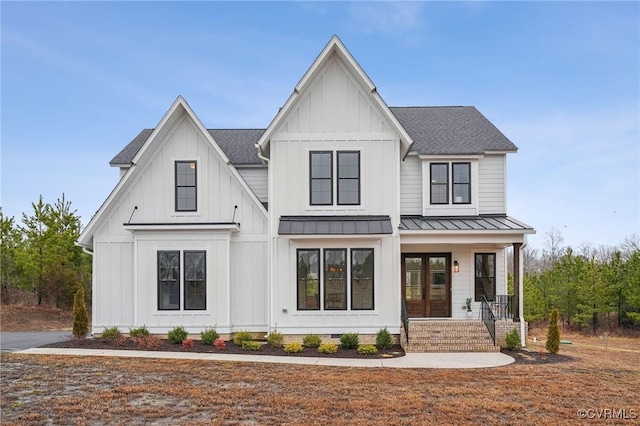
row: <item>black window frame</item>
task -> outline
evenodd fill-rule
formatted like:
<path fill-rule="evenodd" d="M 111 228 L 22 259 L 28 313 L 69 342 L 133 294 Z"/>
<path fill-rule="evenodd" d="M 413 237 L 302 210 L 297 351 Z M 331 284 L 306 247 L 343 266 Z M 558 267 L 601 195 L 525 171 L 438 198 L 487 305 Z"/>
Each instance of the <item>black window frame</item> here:
<path fill-rule="evenodd" d="M 156 258 L 157 282 L 156 280 L 157 292 L 157 307 L 158 311 L 180 311 L 181 303 L 180 304 L 181 294 L 181 265 L 180 256 L 181 254 L 179 250 L 158 250 Z M 161 303 L 164 294 L 166 293 L 162 291 L 162 283 L 171 282 L 168 280 L 161 280 L 161 256 L 169 253 L 174 255 L 178 258 L 177 270 L 173 272 L 175 275 L 174 284 L 177 284 L 178 294 L 178 300 L 175 307 L 164 307 Z M 171 298 L 171 292 L 169 292 L 168 297 Z"/>
<path fill-rule="evenodd" d="M 359 150 L 344 150 L 342 151 L 337 151 L 336 156 L 337 163 L 336 174 L 337 181 L 336 196 L 337 205 L 361 205 L 361 158 Z M 357 160 L 358 172 L 356 178 L 350 177 L 340 177 L 340 162 L 341 154 L 357 155 Z M 340 190 L 341 182 L 348 181 L 353 181 L 357 181 L 357 202 L 353 203 L 345 202 L 340 202 Z"/>
<path fill-rule="evenodd" d="M 333 205 L 333 151 L 309 151 L 309 201 L 310 205 L 317 206 L 329 206 Z M 314 155 L 329 155 L 329 166 L 330 178 L 313 178 L 313 159 Z M 318 202 L 314 202 L 313 191 L 313 181 L 325 181 L 329 179 L 330 196 L 329 202 L 325 203 Z"/>
<path fill-rule="evenodd" d="M 430 205 L 445 205 L 449 204 L 449 184 L 450 180 L 449 175 L 449 163 L 445 162 L 431 162 L 430 165 L 430 176 L 429 174 L 430 182 Z M 446 173 L 446 181 L 443 183 L 433 183 L 433 172 L 434 166 L 444 166 Z M 434 192 L 433 190 L 435 186 L 445 186 L 445 201 L 441 202 L 435 202 L 433 196 Z"/>
<path fill-rule="evenodd" d="M 197 161 L 193 160 L 180 160 L 175 162 L 174 167 L 174 173 L 175 195 L 174 193 L 175 211 L 178 212 L 198 212 L 198 179 L 197 172 L 198 168 Z M 179 185 L 178 172 L 178 164 L 194 164 L 194 185 Z M 194 194 L 194 208 L 180 208 L 179 203 L 179 188 L 193 188 Z"/>
<path fill-rule="evenodd" d="M 207 261 L 206 250 L 184 250 L 183 253 L 183 283 L 182 282 L 183 290 L 183 309 L 186 311 L 192 311 L 207 310 Z M 203 258 L 204 276 L 202 280 L 187 280 L 187 261 L 186 259 L 188 254 L 202 254 Z M 191 282 L 201 281 L 204 289 L 204 307 L 187 307 L 188 295 L 188 281 Z"/>
<path fill-rule="evenodd" d="M 317 248 L 296 249 L 296 305 L 298 311 L 320 311 L 321 307 L 320 303 L 321 297 L 321 280 L 320 271 L 322 270 L 323 264 L 321 254 L 321 249 Z M 305 301 L 305 307 L 301 307 L 300 300 L 300 286 L 301 282 L 300 273 L 300 263 L 299 261 L 301 252 L 316 252 L 318 260 L 317 261 L 318 268 L 316 281 L 317 281 L 316 307 L 308 308 Z M 308 278 L 303 279 L 307 282 L 311 279 Z"/>
<path fill-rule="evenodd" d="M 350 248 L 350 278 L 349 282 L 351 293 L 351 311 L 366 311 L 375 310 L 375 252 L 374 248 Z M 371 285 L 371 307 L 359 308 L 354 307 L 354 284 L 353 286 L 354 278 L 354 256 L 356 251 L 367 251 L 371 252 L 371 279 L 370 277 Z"/>
<path fill-rule="evenodd" d="M 348 278 L 347 280 L 348 268 L 347 264 L 348 256 L 348 250 L 345 248 L 325 248 L 322 250 L 323 256 L 322 256 L 323 286 L 322 290 L 324 301 L 324 310 L 339 311 L 344 311 L 348 309 L 348 302 L 347 298 L 348 290 Z M 331 252 L 342 252 L 343 254 L 344 264 L 342 274 L 342 278 L 344 307 L 329 307 L 333 301 L 329 301 L 329 293 L 327 290 L 328 275 L 327 270 L 327 254 Z"/>
<path fill-rule="evenodd" d="M 479 252 L 474 254 L 474 300 L 481 303 L 483 294 L 490 301 L 494 300 L 496 295 L 496 286 L 497 254 L 494 252 Z M 493 258 L 493 270 L 489 271 L 494 275 L 490 276 L 478 275 L 478 256 L 482 256 L 482 263 L 484 264 L 486 258 L 491 257 Z M 483 292 L 484 286 L 481 280 L 490 278 L 492 281 L 492 289 L 493 293 L 492 295 L 488 295 Z"/>
<path fill-rule="evenodd" d="M 452 204 L 472 204 L 471 191 L 472 178 L 471 175 L 471 162 L 451 162 L 451 172 Z M 456 182 L 455 167 L 457 166 L 467 166 L 468 176 L 468 182 Z M 467 185 L 467 197 L 468 201 L 464 201 L 458 202 L 455 201 L 456 187 L 458 186 L 462 186 Z"/>

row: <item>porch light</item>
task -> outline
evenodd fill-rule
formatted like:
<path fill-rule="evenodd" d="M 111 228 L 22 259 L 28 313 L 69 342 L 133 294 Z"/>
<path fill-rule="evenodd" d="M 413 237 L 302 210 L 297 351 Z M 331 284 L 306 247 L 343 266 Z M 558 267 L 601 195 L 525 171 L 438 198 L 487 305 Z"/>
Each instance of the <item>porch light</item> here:
<path fill-rule="evenodd" d="M 459 271 L 459 263 L 456 259 L 454 262 L 453 272 L 458 273 Z"/>

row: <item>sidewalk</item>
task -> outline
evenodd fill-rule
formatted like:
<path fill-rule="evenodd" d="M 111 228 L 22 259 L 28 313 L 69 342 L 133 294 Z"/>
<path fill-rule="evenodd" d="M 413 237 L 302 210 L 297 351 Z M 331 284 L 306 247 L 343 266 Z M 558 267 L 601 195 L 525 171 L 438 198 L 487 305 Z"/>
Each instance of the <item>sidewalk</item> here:
<path fill-rule="evenodd" d="M 250 362 L 312 365 L 327 366 L 381 368 L 440 368 L 447 369 L 458 368 L 463 369 L 497 367 L 514 363 L 513 357 L 497 352 L 489 353 L 409 353 L 402 357 L 385 359 L 361 359 L 306 357 L 226 354 L 208 353 L 168 352 L 117 350 L 54 348 L 33 348 L 17 352 L 22 354 L 120 357 L 141 358 L 174 359 Z"/>

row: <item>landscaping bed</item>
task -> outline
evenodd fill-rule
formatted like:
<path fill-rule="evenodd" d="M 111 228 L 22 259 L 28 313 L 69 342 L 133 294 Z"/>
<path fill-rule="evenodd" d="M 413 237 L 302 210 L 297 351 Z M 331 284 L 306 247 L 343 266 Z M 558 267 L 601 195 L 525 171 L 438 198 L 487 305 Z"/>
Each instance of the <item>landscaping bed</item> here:
<path fill-rule="evenodd" d="M 575 361 L 575 358 L 570 356 L 557 353 L 555 354 L 542 350 L 536 350 L 525 348 L 523 348 L 512 350 L 502 348 L 501 352 L 515 359 L 515 364 L 526 364 L 530 365 L 549 364 L 555 364 Z"/>

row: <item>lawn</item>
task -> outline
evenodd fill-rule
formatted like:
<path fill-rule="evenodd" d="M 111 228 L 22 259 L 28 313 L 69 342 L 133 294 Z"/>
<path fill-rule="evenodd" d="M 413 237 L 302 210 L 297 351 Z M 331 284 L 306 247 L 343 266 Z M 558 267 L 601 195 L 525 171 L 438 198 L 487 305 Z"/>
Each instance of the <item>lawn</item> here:
<path fill-rule="evenodd" d="M 523 424 L 560 424 L 593 423 L 594 419 L 581 419 L 580 414 L 592 417 L 628 417 L 608 421 L 621 424 L 637 424 L 640 420 L 640 347 L 638 339 L 609 338 L 605 349 L 603 339 L 577 336 L 562 336 L 571 339 L 574 344 L 561 346 L 562 353 L 573 358 L 565 362 L 539 365 L 515 364 L 501 368 L 469 370 L 410 370 L 350 368 L 222 362 L 68 357 L 2 354 L 2 391 L 0 405 L 3 425 L 18 424 L 307 424 Z M 543 350 L 541 343 L 532 343 L 533 348 Z"/>

